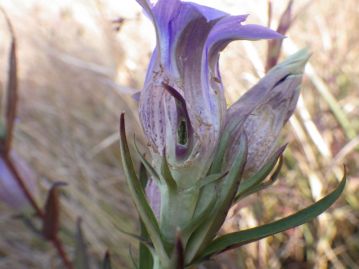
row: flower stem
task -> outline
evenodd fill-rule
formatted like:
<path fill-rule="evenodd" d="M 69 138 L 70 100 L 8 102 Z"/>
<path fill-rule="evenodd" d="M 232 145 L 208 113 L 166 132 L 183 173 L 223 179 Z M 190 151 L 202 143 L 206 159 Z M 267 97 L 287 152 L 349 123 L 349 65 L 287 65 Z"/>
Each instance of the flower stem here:
<path fill-rule="evenodd" d="M 72 269 L 74 268 L 73 265 L 69 259 L 64 249 L 64 246 L 62 242 L 58 237 L 59 236 L 55 236 L 51 241 L 54 246 L 57 250 L 58 253 L 61 258 L 66 269 Z"/>
<path fill-rule="evenodd" d="M 6 165 L 12 173 L 23 193 L 35 211 L 36 215 L 42 220 L 44 219 L 44 213 L 40 206 L 38 204 L 29 190 L 26 185 L 24 180 L 18 171 L 11 158 L 8 154 L 2 154 L 3 159 Z M 62 242 L 58 237 L 57 235 L 52 239 L 50 240 L 56 249 L 66 269 L 73 269 L 73 266 L 68 257 L 64 249 L 64 246 Z"/>
<path fill-rule="evenodd" d="M 36 215 L 40 218 L 42 219 L 44 217 L 44 213 L 37 203 L 29 190 L 24 182 L 25 182 L 11 159 L 8 154 L 3 154 L 3 158 L 6 165 L 12 173 L 23 193 L 28 200 L 35 211 Z"/>

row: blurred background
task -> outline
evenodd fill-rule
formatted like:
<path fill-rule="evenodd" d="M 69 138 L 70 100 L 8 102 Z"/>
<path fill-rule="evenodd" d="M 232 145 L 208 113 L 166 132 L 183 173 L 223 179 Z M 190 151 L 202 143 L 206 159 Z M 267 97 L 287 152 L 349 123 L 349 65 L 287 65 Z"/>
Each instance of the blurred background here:
<path fill-rule="evenodd" d="M 136 213 L 129 196 L 121 168 L 117 131 L 119 114 L 123 111 L 127 112 L 128 133 L 135 133 L 141 139 L 141 130 L 138 123 L 136 104 L 130 96 L 141 89 L 150 55 L 155 44 L 154 31 L 151 24 L 134 0 L 52 0 L 0 0 L 0 7 L 5 10 L 13 25 L 18 47 L 19 106 L 14 137 L 14 148 L 36 173 L 37 201 L 43 206 L 49 188 L 54 182 L 63 181 L 68 183 L 61 193 L 61 237 L 71 258 L 74 251 L 74 234 L 77 216 L 81 218 L 94 269 L 108 249 L 111 253 L 115 268 L 132 268 L 131 255 L 137 256 L 137 242 L 120 231 L 137 232 L 139 228 Z M 310 223 L 219 256 L 217 260 L 223 267 L 215 267 L 215 261 L 207 268 L 337 268 L 359 268 L 359 157 L 359 31 L 359 6 L 356 0 L 333 0 L 293 1 L 290 17 L 281 16 L 288 6 L 288 0 L 196 0 L 201 3 L 235 14 L 251 14 L 247 22 L 262 24 L 277 30 L 281 18 L 287 18 L 288 31 L 280 55 L 281 59 L 303 47 L 309 47 L 313 54 L 307 67 L 300 100 L 295 114 L 285 128 L 281 141 L 288 142 L 283 169 L 278 181 L 271 187 L 257 195 L 250 196 L 232 209 L 222 231 L 228 232 L 264 224 L 292 213 L 314 202 L 334 188 L 343 174 L 343 164 L 347 165 L 349 179 L 344 195 L 324 214 Z M 53 247 L 31 231 L 27 222 L 18 217 L 20 213 L 31 215 L 31 209 L 20 212 L 0 202 L 0 268 L 62 268 L 61 261 Z M 268 57 L 268 41 L 240 41 L 232 43 L 222 54 L 220 65 L 229 105 L 264 75 Z M 0 90 L 5 85 L 10 36 L 4 19 L 0 15 Z"/>

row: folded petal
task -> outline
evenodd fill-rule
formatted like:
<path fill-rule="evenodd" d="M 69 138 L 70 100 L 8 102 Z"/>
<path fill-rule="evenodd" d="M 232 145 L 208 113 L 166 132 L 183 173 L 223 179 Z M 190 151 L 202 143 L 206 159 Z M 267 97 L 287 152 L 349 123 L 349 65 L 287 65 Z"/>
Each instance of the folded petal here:
<path fill-rule="evenodd" d="M 205 6 L 195 3 L 188 2 L 184 4 L 190 6 L 197 10 L 202 16 L 206 18 L 207 22 L 209 22 L 229 15 L 228 13 L 209 7 Z"/>

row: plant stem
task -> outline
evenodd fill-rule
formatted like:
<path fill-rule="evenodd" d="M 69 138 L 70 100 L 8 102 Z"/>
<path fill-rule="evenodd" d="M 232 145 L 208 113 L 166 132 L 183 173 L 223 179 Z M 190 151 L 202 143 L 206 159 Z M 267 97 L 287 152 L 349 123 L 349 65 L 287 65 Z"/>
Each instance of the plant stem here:
<path fill-rule="evenodd" d="M 8 154 L 3 154 L 3 159 L 6 165 L 14 176 L 14 177 L 25 196 L 28 200 L 35 211 L 36 215 L 40 218 L 42 219 L 44 217 L 44 213 L 42 209 L 40 208 L 29 190 L 24 182 L 25 182 L 11 159 Z"/>
<path fill-rule="evenodd" d="M 14 177 L 22 191 L 25 196 L 28 200 L 35 211 L 36 215 L 42 220 L 44 219 L 44 213 L 28 189 L 25 183 L 25 182 L 11 159 L 8 154 L 2 154 L 3 156 L 2 157 L 6 165 L 14 176 Z M 63 263 L 66 269 L 73 269 L 73 266 L 68 257 L 64 249 L 64 246 L 62 242 L 58 237 L 56 234 L 55 238 L 49 240 L 53 244 L 62 260 Z"/>
<path fill-rule="evenodd" d="M 63 243 L 62 242 L 58 237 L 59 236 L 55 236 L 51 241 L 54 246 L 57 250 L 57 251 L 63 262 L 64 266 L 68 269 L 72 269 L 74 268 L 73 265 L 67 256 L 66 252 L 65 252 Z"/>

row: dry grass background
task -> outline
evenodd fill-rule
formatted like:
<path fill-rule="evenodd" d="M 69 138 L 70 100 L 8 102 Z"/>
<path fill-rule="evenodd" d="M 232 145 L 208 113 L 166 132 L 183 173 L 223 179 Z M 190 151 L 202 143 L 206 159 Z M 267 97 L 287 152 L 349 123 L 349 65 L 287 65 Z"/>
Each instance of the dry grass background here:
<path fill-rule="evenodd" d="M 14 24 L 18 45 L 20 100 L 15 137 L 15 149 L 36 170 L 39 190 L 38 201 L 42 203 L 52 182 L 64 181 L 69 183 L 62 193 L 62 236 L 70 256 L 73 252 L 73 233 L 77 216 L 81 216 L 94 267 L 108 248 L 112 254 L 115 268 L 132 268 L 129 247 L 136 256 L 136 243 L 119 230 L 134 231 L 138 228 L 135 211 L 128 195 L 121 169 L 117 139 L 117 125 L 119 113 L 126 110 L 129 131 L 140 137 L 136 107 L 129 93 L 141 88 L 150 54 L 154 44 L 153 29 L 134 1 L 124 0 L 72 1 L 0 0 L 0 4 L 6 11 Z M 341 164 L 346 163 L 348 167 L 349 181 L 344 195 L 329 211 L 310 223 L 249 245 L 218 258 L 224 264 L 222 268 L 359 268 L 359 172 L 358 168 L 359 130 L 359 66 L 356 61 L 359 57 L 359 7 L 356 0 L 318 0 L 316 1 L 295 1 L 294 12 L 301 12 L 284 43 L 282 56 L 308 45 L 313 53 L 303 87 L 303 94 L 295 116 L 287 126 L 282 140 L 290 143 L 285 155 L 285 164 L 279 182 L 261 194 L 250 197 L 234 208 L 224 227 L 228 231 L 265 223 L 304 207 L 333 189 L 341 175 Z M 30 231 L 13 210 L 0 203 L 0 268 L 61 268 L 61 263 L 52 247 Z M 266 41 L 256 42 L 237 42 L 230 45 L 221 57 L 221 67 L 229 103 L 254 84 L 263 73 L 266 48 Z M 237 14 L 251 13 L 250 22 L 267 23 L 266 0 L 197 1 Z M 9 37 L 3 19 L 0 23 L 0 85 L 4 85 L 4 78 Z M 286 5 L 285 0 L 275 0 L 272 28 Z M 110 22 L 119 18 L 124 20 L 119 24 Z"/>

